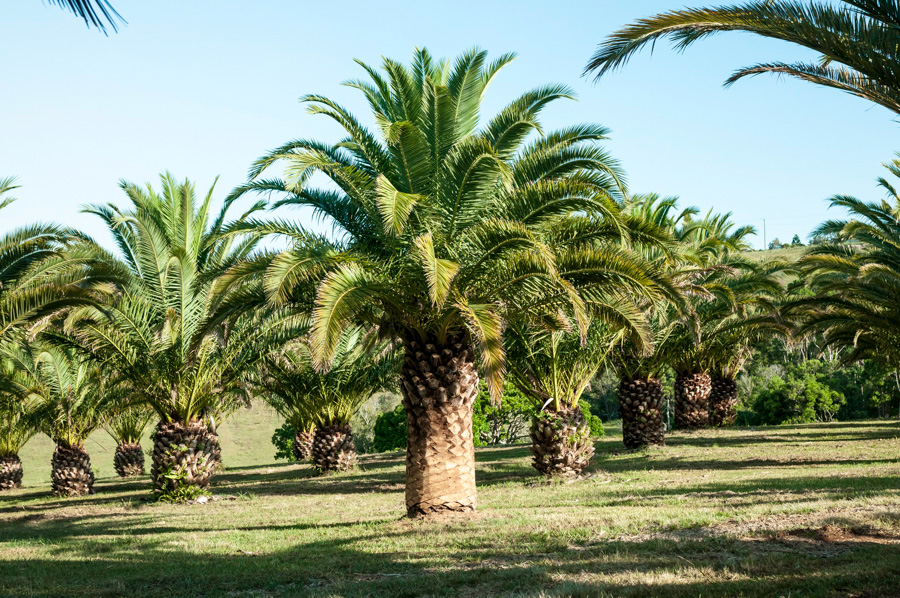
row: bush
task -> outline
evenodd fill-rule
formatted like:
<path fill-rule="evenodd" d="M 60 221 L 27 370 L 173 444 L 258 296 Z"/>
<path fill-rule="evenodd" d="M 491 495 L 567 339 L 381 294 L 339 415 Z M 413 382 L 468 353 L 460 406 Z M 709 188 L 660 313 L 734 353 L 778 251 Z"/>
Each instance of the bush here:
<path fill-rule="evenodd" d="M 293 453 L 293 441 L 295 434 L 294 428 L 290 424 L 286 423 L 275 431 L 272 437 L 272 442 L 276 449 L 275 459 L 285 459 L 289 461 L 295 461 Z"/>
<path fill-rule="evenodd" d="M 588 422 L 590 427 L 590 436 L 595 438 L 605 436 L 605 430 L 603 426 L 601 418 L 591 414 L 591 409 L 589 403 L 582 399 L 579 403 L 582 410 L 583 415 Z"/>
<path fill-rule="evenodd" d="M 845 395 L 831 388 L 825 381 L 826 376 L 822 363 L 818 360 L 809 360 L 800 365 L 789 368 L 784 376 L 774 376 L 769 382 L 766 388 L 759 393 L 754 404 L 754 410 L 759 416 L 762 422 L 768 424 L 784 424 L 807 423 L 818 421 L 832 421 L 840 408 L 846 401 Z"/>
<path fill-rule="evenodd" d="M 393 411 L 387 411 L 379 415 L 376 420 L 374 427 L 373 449 L 377 452 L 384 452 L 404 449 L 406 446 L 407 432 L 406 427 L 406 414 L 402 405 L 398 405 Z"/>
<path fill-rule="evenodd" d="M 531 400 L 511 384 L 507 383 L 504 387 L 503 396 L 499 407 L 495 407 L 490 400 L 486 385 L 482 385 L 474 403 L 473 424 L 474 442 L 475 446 L 485 446 L 505 444 L 514 444 L 529 436 L 531 418 L 536 414 L 536 410 Z"/>

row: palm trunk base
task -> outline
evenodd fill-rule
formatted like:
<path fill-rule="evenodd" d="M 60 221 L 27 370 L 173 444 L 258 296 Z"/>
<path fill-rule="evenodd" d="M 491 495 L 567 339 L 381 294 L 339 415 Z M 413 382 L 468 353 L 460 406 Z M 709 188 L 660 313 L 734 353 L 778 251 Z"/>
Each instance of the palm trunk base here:
<path fill-rule="evenodd" d="M 350 425 L 332 425 L 330 426 L 323 426 L 316 429 L 312 449 L 313 460 L 316 468 L 322 472 L 343 471 L 349 470 L 356 466 L 357 454 Z"/>
<path fill-rule="evenodd" d="M 435 342 L 423 343 L 407 339 L 402 377 L 403 403 L 407 416 L 406 502 L 408 517 L 425 517 L 442 513 L 475 511 L 477 501 L 472 424 L 473 403 L 478 390 L 478 376 L 471 347 L 459 337 L 442 344 Z"/>
<path fill-rule="evenodd" d="M 621 380 L 618 390 L 619 408 L 623 431 L 623 443 L 627 449 L 636 449 L 652 445 L 665 446 L 665 425 L 663 419 L 663 410 L 664 398 L 662 385 L 657 378 L 647 378 L 625 379 Z"/>
<path fill-rule="evenodd" d="M 737 418 L 737 405 L 738 401 L 736 380 L 730 378 L 716 377 L 712 381 L 709 412 L 709 421 L 711 426 L 730 426 L 734 424 Z"/>
<path fill-rule="evenodd" d="M 94 475 L 92 471 L 89 455 L 82 447 L 69 447 L 57 445 L 52 457 L 51 487 L 54 495 L 65 497 L 78 497 L 93 493 Z"/>
<path fill-rule="evenodd" d="M 22 463 L 18 455 L 9 455 L 5 456 L 0 456 L 0 491 L 21 488 L 23 473 L 23 468 Z"/>
<path fill-rule="evenodd" d="M 221 461 L 221 452 L 217 435 L 209 430 L 208 426 L 201 421 L 183 422 L 177 421 L 167 422 L 163 421 L 158 424 L 154 438 L 151 474 L 156 492 L 166 494 L 188 487 L 207 488 Z"/>
<path fill-rule="evenodd" d="M 304 431 L 295 433 L 292 445 L 292 452 L 295 460 L 302 462 L 311 459 L 312 455 L 315 432 L 308 432 Z"/>
<path fill-rule="evenodd" d="M 531 430 L 533 465 L 538 472 L 549 477 L 578 477 L 589 464 L 594 452 L 593 442 L 590 436 L 590 427 L 578 405 L 558 412 L 546 411 L 540 413 L 532 422 Z"/>
<path fill-rule="evenodd" d="M 117 474 L 121 477 L 133 477 L 145 474 L 144 466 L 145 460 L 142 448 L 139 443 L 127 442 L 119 442 L 116 448 L 114 456 L 114 467 Z"/>
<path fill-rule="evenodd" d="M 679 429 L 699 429 L 707 427 L 709 420 L 709 400 L 711 389 L 711 380 L 709 375 L 705 373 L 694 373 L 690 374 L 677 374 L 674 391 L 675 413 L 675 426 Z"/>

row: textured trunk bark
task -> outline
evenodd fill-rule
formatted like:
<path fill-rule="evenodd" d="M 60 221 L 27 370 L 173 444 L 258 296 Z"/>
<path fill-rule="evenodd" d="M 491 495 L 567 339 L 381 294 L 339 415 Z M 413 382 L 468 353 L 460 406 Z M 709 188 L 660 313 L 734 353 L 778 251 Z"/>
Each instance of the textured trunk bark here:
<path fill-rule="evenodd" d="M 316 429 L 312 447 L 312 456 L 316 468 L 323 472 L 344 471 L 354 468 L 357 461 L 357 454 L 350 425 L 332 425 L 330 426 L 323 426 Z"/>
<path fill-rule="evenodd" d="M 559 412 L 547 411 L 542 412 L 532 420 L 531 435 L 532 443 L 533 465 L 538 472 L 549 477 L 577 477 L 589 465 L 594 452 L 593 442 L 590 436 L 590 428 L 579 405 L 572 408 L 565 408 Z"/>
<path fill-rule="evenodd" d="M 92 471 L 89 455 L 82 447 L 69 447 L 57 444 L 51 460 L 52 469 L 51 474 L 51 487 L 54 495 L 68 497 L 75 497 L 93 494 L 94 475 Z"/>
<path fill-rule="evenodd" d="M 455 512 L 475 511 L 477 501 L 472 424 L 473 403 L 478 390 L 478 378 L 473 352 L 464 339 L 456 338 L 444 344 L 407 340 L 402 376 L 403 403 L 407 417 L 406 502 L 408 516 L 415 517 L 450 511 Z"/>
<path fill-rule="evenodd" d="M 697 429 L 704 428 L 708 425 L 709 415 L 709 400 L 711 389 L 711 379 L 707 373 L 693 373 L 689 374 L 677 374 L 674 388 L 675 410 L 675 426 L 679 429 Z"/>
<path fill-rule="evenodd" d="M 664 400 L 662 384 L 657 378 L 649 378 L 621 379 L 618 391 L 619 408 L 623 431 L 623 442 L 626 448 L 635 449 L 651 445 L 657 445 L 661 446 L 665 444 L 665 425 L 663 419 L 663 406 Z"/>
<path fill-rule="evenodd" d="M 18 455 L 14 455 L 0 456 L 0 491 L 2 491 L 20 488 L 23 475 L 23 469 L 21 461 Z"/>
<path fill-rule="evenodd" d="M 120 477 L 131 477 L 143 475 L 145 473 L 144 468 L 145 458 L 141 447 L 139 443 L 125 442 L 119 442 L 116 448 L 114 456 L 114 464 L 115 470 Z"/>
<path fill-rule="evenodd" d="M 182 422 L 178 421 L 168 422 L 162 421 L 157 426 L 155 434 L 151 475 L 156 493 L 168 493 L 187 486 L 207 487 L 221 462 L 221 453 L 217 435 L 209 430 L 206 424 L 200 421 Z"/>
<path fill-rule="evenodd" d="M 309 460 L 312 456 L 313 442 L 314 442 L 315 432 L 297 432 L 293 440 L 292 449 L 293 455 L 296 460 L 301 462 Z"/>
<path fill-rule="evenodd" d="M 710 398 L 709 415 L 710 425 L 717 426 L 730 426 L 735 423 L 737 416 L 737 405 L 738 401 L 736 380 L 725 377 L 714 377 L 712 381 Z"/>

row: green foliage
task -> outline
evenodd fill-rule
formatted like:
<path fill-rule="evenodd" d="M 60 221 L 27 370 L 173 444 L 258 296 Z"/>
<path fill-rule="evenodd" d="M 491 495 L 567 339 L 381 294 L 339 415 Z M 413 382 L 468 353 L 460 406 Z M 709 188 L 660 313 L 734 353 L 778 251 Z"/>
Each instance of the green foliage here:
<path fill-rule="evenodd" d="M 293 442 L 296 434 L 295 429 L 291 424 L 286 422 L 282 426 L 275 430 L 271 440 L 276 449 L 275 460 L 282 459 L 292 462 L 296 460 L 293 453 Z"/>
<path fill-rule="evenodd" d="M 487 446 L 505 444 L 515 444 L 528 437 L 531 418 L 537 414 L 537 408 L 533 400 L 524 394 L 509 382 L 504 385 L 503 395 L 499 405 L 493 403 L 484 384 L 475 398 L 473 409 L 473 432 L 475 446 Z"/>
<path fill-rule="evenodd" d="M 403 449 L 406 447 L 407 435 L 407 419 L 405 411 L 402 405 L 398 405 L 394 410 L 385 412 L 377 417 L 374 427 L 374 434 L 373 447 L 376 452 L 385 452 Z"/>
<path fill-rule="evenodd" d="M 759 393 L 754 403 L 754 409 L 763 424 L 787 424 L 808 423 L 816 421 L 832 421 L 840 408 L 846 401 L 843 394 L 834 390 L 827 385 L 825 369 L 821 361 L 813 359 L 791 368 L 783 376 L 773 376 L 766 389 Z"/>
<path fill-rule="evenodd" d="M 592 414 L 590 404 L 584 400 L 580 400 L 579 405 L 585 418 L 589 425 L 590 437 L 597 438 L 605 436 L 605 430 L 601 418 Z"/>

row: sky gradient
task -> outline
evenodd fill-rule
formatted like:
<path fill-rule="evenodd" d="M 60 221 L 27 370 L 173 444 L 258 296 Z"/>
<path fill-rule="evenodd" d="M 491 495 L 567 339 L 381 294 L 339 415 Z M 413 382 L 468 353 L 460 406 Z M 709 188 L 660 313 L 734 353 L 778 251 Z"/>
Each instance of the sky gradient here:
<path fill-rule="evenodd" d="M 218 175 L 217 198 L 244 180 L 250 163 L 266 151 L 296 137 L 337 141 L 341 132 L 325 117 L 308 115 L 296 99 L 307 92 L 330 96 L 370 122 L 362 95 L 340 83 L 363 75 L 353 58 L 377 65 L 383 55 L 407 62 L 415 46 L 427 46 L 434 55 L 452 57 L 472 46 L 484 47 L 493 57 L 510 50 L 520 54 L 490 89 L 485 108 L 490 114 L 525 90 L 552 81 L 573 86 L 579 101 L 556 103 L 543 117 L 547 130 L 582 122 L 598 122 L 613 130 L 607 147 L 626 169 L 631 192 L 680 196 L 682 204 L 733 212 L 737 221 L 760 229 L 754 244 L 761 247 L 763 218 L 769 239 L 788 241 L 796 232 L 804 238 L 821 220 L 841 214 L 827 211 L 826 198 L 839 192 L 873 200 L 882 197 L 874 182 L 900 145 L 894 143 L 899 127 L 889 111 L 836 91 L 773 77 L 753 77 L 724 90 L 722 83 L 736 68 L 757 62 L 809 58 L 812 54 L 786 44 L 741 34 L 723 35 L 698 43 L 681 55 L 663 43 L 597 83 L 580 74 L 603 36 L 634 18 L 684 6 L 672 0 L 568 2 L 453 2 L 373 2 L 309 3 L 292 1 L 118 0 L 112 2 L 129 24 L 106 37 L 60 9 L 35 0 L 18 0 L 3 4 L 0 28 L 5 84 L 0 103 L 0 176 L 18 175 L 17 202 L 1 213 L 0 233 L 33 221 L 54 221 L 78 227 L 109 245 L 99 219 L 79 212 L 88 203 L 124 202 L 117 181 L 154 182 L 163 169 L 194 180 L 204 192 Z"/>

